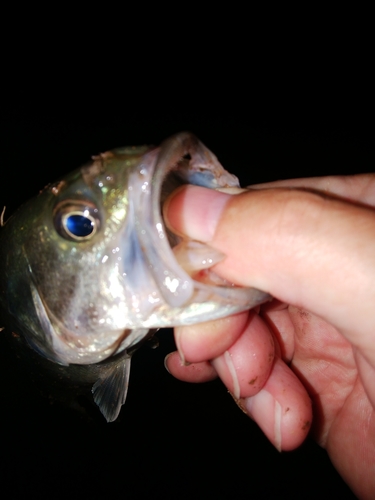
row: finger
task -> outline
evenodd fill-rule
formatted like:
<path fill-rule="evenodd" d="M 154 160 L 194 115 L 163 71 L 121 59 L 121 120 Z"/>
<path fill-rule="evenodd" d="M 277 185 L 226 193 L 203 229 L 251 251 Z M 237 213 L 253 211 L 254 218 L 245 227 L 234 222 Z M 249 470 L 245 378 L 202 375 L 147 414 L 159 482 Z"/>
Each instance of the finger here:
<path fill-rule="evenodd" d="M 351 200 L 375 206 L 375 174 L 362 174 L 353 176 L 331 176 L 300 179 L 290 179 L 252 185 L 248 188 L 255 189 L 286 188 L 305 188 L 317 190 Z"/>
<path fill-rule="evenodd" d="M 372 404 L 373 408 L 375 408 L 375 388 L 374 383 L 375 375 L 375 371 L 374 367 L 370 364 L 365 356 L 359 351 L 355 351 L 355 357 L 359 372 L 364 385 L 367 396 Z"/>
<path fill-rule="evenodd" d="M 266 323 L 268 327 L 272 332 L 277 341 L 276 345 L 278 346 L 278 353 L 282 360 L 288 363 L 293 359 L 295 348 L 295 327 L 290 316 L 289 310 L 286 306 L 282 308 L 280 302 L 280 306 L 275 308 L 266 308 L 261 311 L 261 316 Z"/>
<path fill-rule="evenodd" d="M 211 364 L 207 361 L 198 363 L 194 363 L 187 365 L 183 363 L 177 351 L 166 356 L 164 363 L 168 372 L 176 378 L 182 381 L 194 383 L 198 383 L 210 381 L 217 377 L 217 373 Z"/>
<path fill-rule="evenodd" d="M 375 366 L 375 317 L 372 312 L 375 298 L 375 213 L 372 209 L 332 198 L 325 198 L 310 192 L 295 190 L 274 189 L 254 191 L 233 196 L 195 186 L 186 186 L 170 199 L 167 208 L 167 220 L 171 227 L 195 239 L 208 242 L 227 256 L 224 260 L 215 266 L 215 271 L 233 283 L 255 287 L 268 292 L 279 300 L 311 311 L 334 325 L 356 346 L 363 352 L 371 363 Z"/>
<path fill-rule="evenodd" d="M 191 325 L 182 327 L 175 327 L 175 336 L 176 344 L 182 360 L 195 363 L 215 358 L 224 352 L 235 343 L 242 333 L 248 319 L 248 310 L 228 317 L 195 325 Z"/>
<path fill-rule="evenodd" d="M 271 371 L 274 358 L 275 347 L 272 336 L 266 325 L 258 315 L 250 312 L 249 317 L 242 334 L 234 344 L 220 356 L 212 360 L 212 364 L 221 379 L 232 394 L 236 398 L 252 396 L 258 392 L 264 385 Z"/>
<path fill-rule="evenodd" d="M 274 364 L 271 374 L 262 390 L 254 396 L 240 401 L 240 407 L 251 416 L 278 450 L 292 450 L 299 446 L 305 439 L 310 429 L 312 420 L 312 412 L 311 401 L 305 389 L 294 373 L 278 358 Z"/>

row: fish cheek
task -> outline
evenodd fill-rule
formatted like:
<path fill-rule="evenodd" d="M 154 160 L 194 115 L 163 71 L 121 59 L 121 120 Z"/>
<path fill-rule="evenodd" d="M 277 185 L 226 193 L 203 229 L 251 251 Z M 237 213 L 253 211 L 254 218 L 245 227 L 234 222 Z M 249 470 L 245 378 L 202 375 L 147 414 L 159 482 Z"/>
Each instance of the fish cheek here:
<path fill-rule="evenodd" d="M 59 317 L 63 317 L 67 314 L 71 300 L 73 300 L 77 278 L 77 270 L 73 264 L 69 263 L 69 256 L 68 252 L 62 252 L 58 245 L 54 245 L 51 241 L 44 243 L 34 237 L 28 243 L 25 249 L 27 253 L 27 259 L 29 264 L 30 276 L 40 297 L 43 302 L 48 304 L 48 309 L 55 313 Z"/>

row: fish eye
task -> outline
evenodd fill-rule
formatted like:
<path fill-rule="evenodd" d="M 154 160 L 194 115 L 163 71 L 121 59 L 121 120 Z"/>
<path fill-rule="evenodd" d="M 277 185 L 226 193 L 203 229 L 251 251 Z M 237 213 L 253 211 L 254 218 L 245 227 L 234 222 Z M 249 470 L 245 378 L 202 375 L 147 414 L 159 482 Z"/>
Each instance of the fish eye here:
<path fill-rule="evenodd" d="M 63 238 L 75 241 L 85 241 L 93 237 L 100 227 L 99 211 L 91 202 L 80 202 L 76 200 L 68 200 L 57 205 L 54 211 L 54 224 L 57 231 Z"/>

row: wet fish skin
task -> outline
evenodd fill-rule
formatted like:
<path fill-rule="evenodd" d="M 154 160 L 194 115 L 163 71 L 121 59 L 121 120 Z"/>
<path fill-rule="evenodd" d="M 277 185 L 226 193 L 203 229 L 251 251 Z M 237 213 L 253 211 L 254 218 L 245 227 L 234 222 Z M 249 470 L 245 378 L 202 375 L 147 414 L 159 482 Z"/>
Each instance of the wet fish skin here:
<path fill-rule="evenodd" d="M 43 189 L 37 196 L 25 204 L 6 222 L 0 233 L 0 303 L 6 326 L 18 334 L 37 352 L 51 363 L 65 366 L 64 371 L 86 372 L 89 380 L 94 379 L 93 392 L 95 400 L 107 421 L 115 420 L 126 398 L 132 350 L 148 336 L 149 329 L 195 323 L 224 316 L 256 305 L 268 299 L 268 295 L 256 290 L 236 288 L 224 282 L 205 284 L 194 281 L 176 261 L 171 248 L 179 239 L 165 230 L 159 207 L 172 190 L 181 183 L 192 183 L 214 188 L 239 187 L 237 179 L 222 168 L 215 156 L 190 133 L 180 133 L 164 142 L 160 148 L 139 147 L 118 149 L 93 157 L 93 161 Z M 74 234 L 76 222 L 84 220 L 83 233 Z"/>

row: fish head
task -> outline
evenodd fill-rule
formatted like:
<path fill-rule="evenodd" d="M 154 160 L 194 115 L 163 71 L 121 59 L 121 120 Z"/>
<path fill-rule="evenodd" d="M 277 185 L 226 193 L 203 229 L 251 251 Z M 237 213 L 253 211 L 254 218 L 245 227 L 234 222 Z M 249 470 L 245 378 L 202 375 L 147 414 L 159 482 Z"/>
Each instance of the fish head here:
<path fill-rule="evenodd" d="M 9 243 L 0 250 L 4 269 L 1 296 L 32 347 L 51 360 L 63 364 L 87 364 L 98 363 L 119 352 L 130 349 L 144 338 L 150 329 L 195 323 L 225 316 L 256 305 L 268 299 L 268 295 L 257 290 L 240 288 L 224 282 L 200 283 L 176 261 L 172 248 L 179 243 L 179 237 L 166 230 L 161 213 L 162 202 L 179 184 L 190 183 L 214 188 L 239 187 L 237 178 L 226 172 L 211 152 L 190 133 L 181 133 L 169 139 L 158 148 L 147 147 L 120 148 L 95 156 L 90 163 L 72 172 L 62 179 L 44 188 L 37 197 L 25 204 L 2 228 L 2 240 Z"/>

